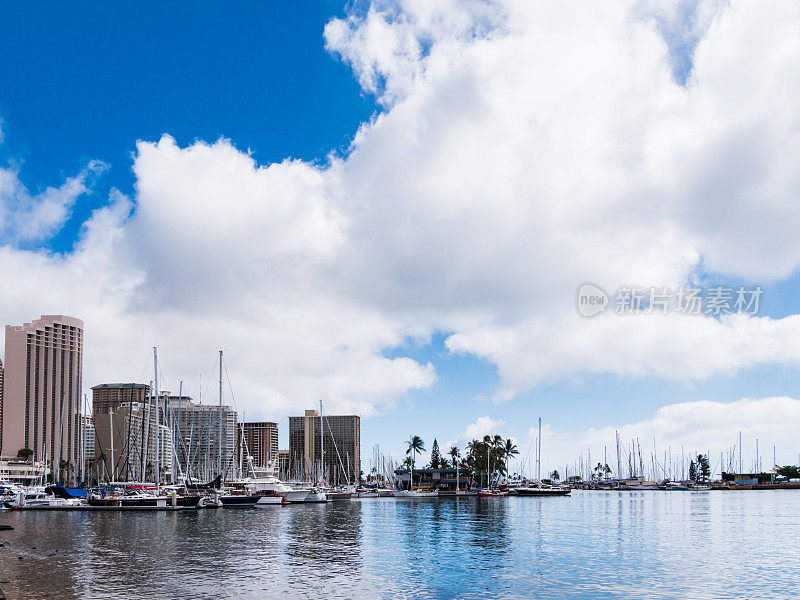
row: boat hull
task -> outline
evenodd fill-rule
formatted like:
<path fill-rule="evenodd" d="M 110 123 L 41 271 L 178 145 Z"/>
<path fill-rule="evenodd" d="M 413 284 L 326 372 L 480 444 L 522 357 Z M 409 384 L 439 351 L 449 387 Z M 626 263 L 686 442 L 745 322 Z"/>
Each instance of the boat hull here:
<path fill-rule="evenodd" d="M 255 505 L 257 507 L 262 507 L 274 505 L 283 505 L 287 503 L 284 497 L 277 495 L 272 496 L 262 496 Z"/>
<path fill-rule="evenodd" d="M 330 492 L 325 494 L 328 501 L 349 501 L 352 497 L 352 493 L 348 492 Z"/>
<path fill-rule="evenodd" d="M 223 508 L 250 507 L 255 506 L 260 499 L 260 496 L 240 495 L 226 495 L 224 496 L 220 496 L 220 500 Z"/>
<path fill-rule="evenodd" d="M 175 499 L 174 504 L 172 498 L 167 497 L 149 498 L 92 498 L 88 499 L 88 505 L 93 508 L 122 509 L 161 509 L 186 508 L 193 508 L 197 507 L 200 501 L 200 496 L 183 496 Z"/>
<path fill-rule="evenodd" d="M 517 495 L 521 497 L 539 497 L 562 496 L 568 496 L 571 492 L 571 488 L 542 488 L 517 488 Z"/>

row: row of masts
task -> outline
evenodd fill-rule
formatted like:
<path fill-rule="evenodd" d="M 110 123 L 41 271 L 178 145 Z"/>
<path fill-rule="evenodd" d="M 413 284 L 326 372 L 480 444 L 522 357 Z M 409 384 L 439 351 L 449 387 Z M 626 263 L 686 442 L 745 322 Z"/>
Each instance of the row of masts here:
<path fill-rule="evenodd" d="M 628 443 L 623 442 L 618 431 L 615 433 L 616 451 L 616 469 L 609 465 L 607 447 L 603 446 L 603 461 L 593 460 L 591 450 L 587 450 L 587 455 L 581 453 L 575 462 L 564 467 L 564 478 L 577 475 L 581 480 L 604 479 L 635 479 L 655 481 L 673 480 L 687 480 L 691 463 L 701 455 L 709 462 L 711 477 L 720 476 L 724 473 L 745 473 L 743 454 L 742 432 L 740 431 L 734 444 L 719 453 L 719 459 L 713 458 L 710 450 L 688 450 L 681 444 L 679 452 L 670 445 L 663 452 L 663 456 L 657 449 L 657 439 L 653 439 L 652 448 L 643 452 L 639 438 L 634 438 Z M 759 450 L 759 439 L 755 437 L 755 453 L 747 467 L 749 473 L 763 473 L 763 455 Z M 773 444 L 772 466 L 777 465 L 776 448 Z"/>
<path fill-rule="evenodd" d="M 142 411 L 142 423 L 139 449 L 131 446 L 131 431 L 127 435 L 127 443 L 121 448 L 114 447 L 117 432 L 114 425 L 114 408 L 108 412 L 110 447 L 109 445 L 110 460 L 106 464 L 103 447 L 101 453 L 103 474 L 108 482 L 115 478 L 121 459 L 125 465 L 123 481 L 137 480 L 144 481 L 148 479 L 148 456 L 151 445 L 150 434 L 154 435 L 154 464 L 153 481 L 157 488 L 164 483 L 174 483 L 180 478 L 210 479 L 216 474 L 241 476 L 246 470 L 241 450 L 238 464 L 233 455 L 224 457 L 223 447 L 224 429 L 223 394 L 223 351 L 219 350 L 219 391 L 216 469 L 209 462 L 209 454 L 206 450 L 204 468 L 198 470 L 192 459 L 201 448 L 210 449 L 211 435 L 211 415 L 209 411 L 205 429 L 196 436 L 193 426 L 188 433 L 188 447 L 172 410 L 168 409 L 166 396 L 160 390 L 157 346 L 153 348 L 153 359 L 154 377 L 151 381 L 150 392 Z M 86 425 L 83 418 L 79 420 L 79 471 L 75 477 L 81 481 L 88 481 L 89 467 L 85 451 Z M 162 425 L 166 426 L 171 444 L 169 477 L 166 477 L 166 470 L 162 464 Z M 183 465 L 178 456 L 176 440 L 183 446 L 185 460 Z M 236 434 L 242 436 L 240 447 L 246 448 L 243 429 Z M 84 415 L 88 414 L 88 401 L 84 395 Z M 183 383 L 181 381 L 178 398 L 182 398 Z M 133 464 L 139 465 L 138 473 L 134 473 Z M 98 481 L 103 478 L 100 473 L 96 473 Z M 130 429 L 131 418 L 127 423 Z"/>

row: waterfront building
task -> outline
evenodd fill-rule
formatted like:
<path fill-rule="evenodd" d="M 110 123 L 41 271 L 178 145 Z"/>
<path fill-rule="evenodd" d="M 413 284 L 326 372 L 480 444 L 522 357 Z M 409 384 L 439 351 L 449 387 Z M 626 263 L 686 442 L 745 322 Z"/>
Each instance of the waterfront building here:
<path fill-rule="evenodd" d="M 354 483 L 359 480 L 361 459 L 360 452 L 360 417 L 355 415 L 324 415 L 322 420 L 317 410 L 306 410 L 304 416 L 289 417 L 289 470 L 308 480 L 324 479 L 329 483 Z M 324 423 L 324 436 L 320 434 Z"/>
<path fill-rule="evenodd" d="M 39 484 L 45 481 L 46 476 L 50 471 L 45 465 L 44 461 L 35 461 L 20 457 L 0 456 L 0 480 L 8 481 L 20 485 L 27 486 Z"/>
<path fill-rule="evenodd" d="M 746 486 L 751 485 L 769 484 L 774 483 L 775 474 L 771 472 L 767 473 L 763 472 L 755 473 L 727 473 L 723 472 L 721 478 L 724 483 Z"/>
<path fill-rule="evenodd" d="M 265 467 L 270 463 L 277 461 L 278 457 L 278 426 L 276 422 L 261 421 L 259 422 L 245 422 L 241 424 L 241 429 L 240 433 L 237 437 L 237 450 L 243 436 L 245 444 L 241 456 L 252 456 L 254 465 L 260 467 Z"/>
<path fill-rule="evenodd" d="M 161 481 L 168 481 L 172 475 L 172 440 L 169 428 L 162 424 L 157 425 L 155 409 L 144 403 L 127 403 L 111 409 L 107 413 L 94 415 L 94 425 L 96 441 L 94 452 L 96 457 L 101 459 L 104 477 L 114 481 L 154 481 L 156 464 L 160 462 Z"/>
<path fill-rule="evenodd" d="M 2 423 L 3 421 L 2 417 L 3 409 L 3 363 L 1 358 L 0 361 L 0 449 L 2 449 Z"/>
<path fill-rule="evenodd" d="M 193 479 L 209 480 L 218 473 L 218 465 L 222 464 L 223 473 L 231 474 L 233 466 L 238 463 L 237 446 L 237 414 L 232 407 L 224 405 L 202 404 L 194 403 L 191 397 L 183 395 L 174 396 L 165 391 L 160 397 L 162 406 L 167 406 L 166 422 L 173 429 L 177 460 L 180 468 L 176 471 Z M 222 454 L 220 458 L 220 438 Z"/>
<path fill-rule="evenodd" d="M 79 457 L 81 461 L 90 461 L 95 458 L 96 434 L 94 424 L 94 419 L 92 415 L 82 415 L 79 419 L 79 437 L 82 441 L 82 445 L 78 452 L 84 453 Z"/>
<path fill-rule="evenodd" d="M 78 419 L 81 413 L 81 402 L 83 343 L 83 321 L 65 315 L 43 315 L 40 319 L 18 326 L 7 325 L 5 329 L 5 359 L 3 383 L 2 440 L 0 454 L 15 455 L 22 449 L 31 449 L 33 462 L 47 461 L 51 465 L 63 460 L 74 465 L 77 460 L 80 445 L 77 441 Z"/>
<path fill-rule="evenodd" d="M 469 488 L 469 477 L 466 469 L 459 469 L 459 478 L 455 469 L 451 468 L 443 469 L 421 468 L 414 468 L 413 472 L 414 478 L 414 486 L 425 489 L 452 491 L 456 490 L 456 483 L 458 479 L 459 489 L 465 490 Z M 396 481 L 401 488 L 405 489 L 409 489 L 410 473 L 410 469 L 401 468 L 394 471 Z"/>
<path fill-rule="evenodd" d="M 145 404 L 150 396 L 150 386 L 146 384 L 136 383 L 107 383 L 98 385 L 92 387 L 92 413 L 95 415 L 108 414 L 111 409 L 117 409 L 124 404 L 136 403 Z"/>

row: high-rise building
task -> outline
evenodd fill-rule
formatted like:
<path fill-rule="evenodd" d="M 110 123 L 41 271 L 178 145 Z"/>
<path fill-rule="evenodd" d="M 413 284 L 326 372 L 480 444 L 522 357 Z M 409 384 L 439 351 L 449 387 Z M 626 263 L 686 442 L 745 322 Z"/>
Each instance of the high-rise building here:
<path fill-rule="evenodd" d="M 172 439 L 169 428 L 164 424 L 156 426 L 156 414 L 154 408 L 141 403 L 127 403 L 109 409 L 108 413 L 92 415 L 96 439 L 94 450 L 95 456 L 101 459 L 103 464 L 102 477 L 116 481 L 155 481 L 156 464 L 161 470 L 160 482 L 169 480 L 172 474 Z"/>
<path fill-rule="evenodd" d="M 83 334 L 83 321 L 65 315 L 43 315 L 40 319 L 18 326 L 7 325 L 5 331 L 5 354 L 2 421 L 2 446 L 0 454 L 16 455 L 20 449 L 31 449 L 33 461 L 47 461 L 51 464 L 67 461 L 75 465 L 78 455 L 77 431 L 81 405 Z"/>
<path fill-rule="evenodd" d="M 278 454 L 278 425 L 274 422 L 246 422 L 241 424 L 242 431 L 237 438 L 237 444 L 241 442 L 242 434 L 243 434 L 245 445 L 241 455 L 246 456 L 253 456 L 253 464 L 258 467 L 266 467 L 268 463 L 277 462 Z"/>
<path fill-rule="evenodd" d="M 322 419 L 316 410 L 306 410 L 303 417 L 289 417 L 289 470 L 309 480 L 325 479 L 329 483 L 356 483 L 360 475 L 360 417 L 355 415 L 325 415 Z M 320 435 L 324 428 L 324 435 Z"/>
<path fill-rule="evenodd" d="M 107 414 L 111 408 L 115 409 L 124 404 L 137 403 L 146 404 L 150 391 L 150 386 L 146 384 L 136 383 L 108 383 L 97 385 L 92 387 L 92 412 L 94 415 Z"/>
<path fill-rule="evenodd" d="M 175 448 L 178 465 L 177 473 L 182 473 L 194 479 L 209 480 L 217 474 L 221 462 L 223 474 L 231 475 L 234 464 L 238 464 L 237 447 L 237 413 L 229 406 L 195 404 L 190 396 L 172 396 L 167 392 L 161 395 L 162 406 L 166 405 L 166 421 L 174 431 Z M 220 438 L 222 453 L 220 461 Z"/>
<path fill-rule="evenodd" d="M 90 461 L 95 458 L 96 440 L 96 433 L 92 415 L 82 415 L 79 419 L 79 436 L 82 440 L 82 448 L 79 448 L 79 452 L 83 452 L 83 455 L 78 458 L 82 461 Z"/>
<path fill-rule="evenodd" d="M 2 449 L 2 429 L 3 398 L 3 364 L 0 358 L 0 449 Z"/>

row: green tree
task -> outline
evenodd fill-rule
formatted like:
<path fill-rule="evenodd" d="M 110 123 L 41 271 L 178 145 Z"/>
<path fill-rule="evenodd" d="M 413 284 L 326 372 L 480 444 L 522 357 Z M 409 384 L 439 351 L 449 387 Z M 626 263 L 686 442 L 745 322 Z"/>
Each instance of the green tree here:
<path fill-rule="evenodd" d="M 792 465 L 788 465 L 780 467 L 777 471 L 777 474 L 786 477 L 790 479 L 796 479 L 800 478 L 800 467 Z"/>
<path fill-rule="evenodd" d="M 27 460 L 33 455 L 33 451 L 31 449 L 26 447 L 19 450 L 17 454 L 17 457 L 22 459 Z"/>
<path fill-rule="evenodd" d="M 406 454 L 411 456 L 411 464 L 410 481 L 409 486 L 413 486 L 413 471 L 416 455 L 425 451 L 424 441 L 417 435 L 413 435 L 405 442 L 407 446 Z"/>
<path fill-rule="evenodd" d="M 516 445 L 511 438 L 505 439 L 505 444 L 503 450 L 505 460 L 506 474 L 508 474 L 509 468 L 508 462 L 511 456 L 519 455 L 519 451 Z"/>
<path fill-rule="evenodd" d="M 696 475 L 699 480 L 706 483 L 709 479 L 711 474 L 711 470 L 708 457 L 700 453 L 697 457 Z"/>
<path fill-rule="evenodd" d="M 697 466 L 694 460 L 690 460 L 689 473 L 689 479 L 694 482 L 698 480 L 698 471 Z"/>
<path fill-rule="evenodd" d="M 71 463 L 62 459 L 59 463 L 59 472 L 58 481 L 62 482 L 68 479 L 73 467 Z"/>
<path fill-rule="evenodd" d="M 435 437 L 431 451 L 430 461 L 430 465 L 432 469 L 437 469 L 442 468 L 441 464 L 442 460 L 437 439 Z"/>
<path fill-rule="evenodd" d="M 455 445 L 449 449 L 448 455 L 450 456 L 453 467 L 455 468 L 457 461 L 461 458 L 460 451 Z"/>
<path fill-rule="evenodd" d="M 554 470 L 550 475 L 551 480 L 556 482 L 560 480 L 560 475 L 558 471 L 556 470 Z"/>

